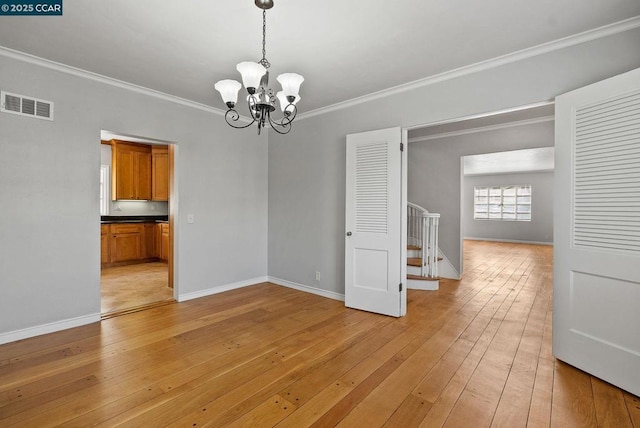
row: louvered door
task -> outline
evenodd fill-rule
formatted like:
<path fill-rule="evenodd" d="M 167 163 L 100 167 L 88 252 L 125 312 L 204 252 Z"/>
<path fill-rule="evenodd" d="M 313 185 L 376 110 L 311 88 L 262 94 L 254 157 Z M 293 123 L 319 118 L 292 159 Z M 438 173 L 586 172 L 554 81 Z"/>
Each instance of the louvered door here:
<path fill-rule="evenodd" d="M 403 200 L 402 159 L 400 147 L 402 133 L 400 127 L 383 130 L 347 135 L 346 170 L 346 225 L 345 248 L 345 304 L 349 307 L 394 316 L 403 316 L 406 311 L 406 291 L 400 287 L 402 280 L 402 233 L 403 223 L 402 208 Z"/>
<path fill-rule="evenodd" d="M 554 279 L 553 352 L 560 359 L 635 394 L 640 396 L 640 70 L 636 70 L 557 97 L 556 102 L 555 239 Z"/>

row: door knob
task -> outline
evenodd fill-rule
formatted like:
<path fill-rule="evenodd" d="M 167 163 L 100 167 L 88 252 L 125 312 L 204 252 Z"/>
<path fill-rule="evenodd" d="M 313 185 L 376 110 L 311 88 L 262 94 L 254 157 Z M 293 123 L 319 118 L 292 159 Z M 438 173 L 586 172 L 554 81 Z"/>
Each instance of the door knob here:
<path fill-rule="evenodd" d="M 348 236 L 352 236 L 352 232 L 350 231 L 349 231 L 345 234 Z"/>

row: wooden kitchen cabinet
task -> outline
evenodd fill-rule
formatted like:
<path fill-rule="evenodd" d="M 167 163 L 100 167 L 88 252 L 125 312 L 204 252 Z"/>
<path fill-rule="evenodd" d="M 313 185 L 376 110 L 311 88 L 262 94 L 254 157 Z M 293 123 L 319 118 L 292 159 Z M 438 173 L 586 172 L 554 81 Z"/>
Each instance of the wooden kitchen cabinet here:
<path fill-rule="evenodd" d="M 152 159 L 151 146 L 142 144 L 123 142 L 116 140 L 112 140 L 112 200 L 151 200 L 152 194 Z"/>
<path fill-rule="evenodd" d="M 151 146 L 152 154 L 152 201 L 168 201 L 169 197 L 169 163 L 168 146 L 155 146 Z"/>
<path fill-rule="evenodd" d="M 110 230 L 111 234 L 110 249 L 111 259 L 110 263 L 117 263 L 138 260 L 142 259 L 144 226 L 140 223 L 133 224 L 127 223 L 121 224 L 110 224 Z"/>
<path fill-rule="evenodd" d="M 160 254 L 162 242 L 162 225 L 154 222 L 145 222 L 143 223 L 119 223 L 105 224 L 101 225 L 101 264 L 102 268 L 153 261 L 160 259 Z"/>
<path fill-rule="evenodd" d="M 145 259 L 155 258 L 159 257 L 158 254 L 156 242 L 156 223 L 150 223 L 143 223 L 143 245 L 142 258 Z"/>
<path fill-rule="evenodd" d="M 161 223 L 157 225 L 156 234 L 157 232 L 156 240 L 158 247 L 158 256 L 161 261 L 168 262 L 169 256 L 169 224 L 165 223 Z"/>
<path fill-rule="evenodd" d="M 111 260 L 110 247 L 110 229 L 108 224 L 102 224 L 101 227 L 101 265 L 109 264 Z"/>

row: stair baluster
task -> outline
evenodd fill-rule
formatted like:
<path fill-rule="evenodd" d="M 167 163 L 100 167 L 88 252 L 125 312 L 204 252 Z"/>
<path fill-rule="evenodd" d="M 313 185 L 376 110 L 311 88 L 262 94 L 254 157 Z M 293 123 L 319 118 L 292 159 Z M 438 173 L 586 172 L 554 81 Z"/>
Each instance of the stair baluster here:
<path fill-rule="evenodd" d="M 421 271 L 421 276 L 434 278 L 438 276 L 438 231 L 440 214 L 434 213 L 430 213 L 425 209 L 416 204 L 408 203 L 407 215 L 408 237 L 407 241 L 410 246 L 420 247 Z"/>

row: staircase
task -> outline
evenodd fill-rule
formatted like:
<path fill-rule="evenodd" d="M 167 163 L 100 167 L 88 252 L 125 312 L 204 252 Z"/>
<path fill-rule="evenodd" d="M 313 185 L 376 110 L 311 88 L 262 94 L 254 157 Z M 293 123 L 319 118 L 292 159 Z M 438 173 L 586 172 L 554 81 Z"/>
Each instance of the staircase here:
<path fill-rule="evenodd" d="M 407 289 L 424 290 L 439 290 L 438 265 L 438 261 L 443 259 L 438 256 L 438 230 L 440 214 L 434 213 L 430 213 L 424 208 L 408 202 L 407 213 Z"/>

